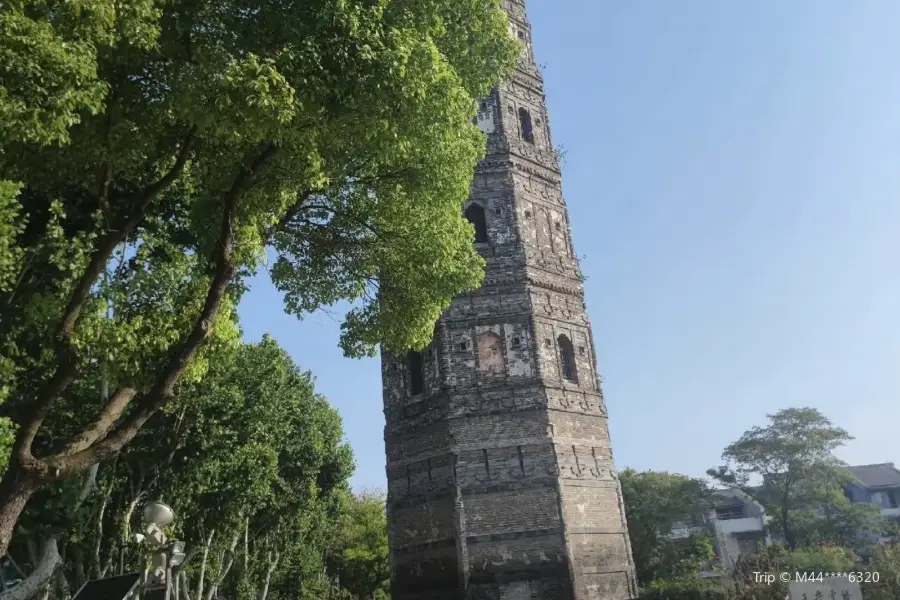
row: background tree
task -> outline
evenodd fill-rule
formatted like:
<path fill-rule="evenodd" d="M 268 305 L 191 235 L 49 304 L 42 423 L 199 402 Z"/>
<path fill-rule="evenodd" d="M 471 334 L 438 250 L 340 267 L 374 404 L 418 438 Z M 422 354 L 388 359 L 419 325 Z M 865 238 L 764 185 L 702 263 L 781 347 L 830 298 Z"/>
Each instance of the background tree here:
<path fill-rule="evenodd" d="M 827 498 L 832 502 L 841 488 L 840 482 L 846 475 L 846 467 L 833 455 L 834 451 L 852 438 L 847 431 L 836 426 L 815 408 L 789 408 L 768 416 L 769 424 L 765 427 L 755 426 L 726 448 L 722 455 L 725 465 L 708 471 L 709 475 L 723 484 L 740 489 L 763 505 L 791 550 L 795 550 L 804 537 L 810 537 L 809 529 L 819 502 Z"/>
<path fill-rule="evenodd" d="M 805 510 L 798 510 L 795 519 L 797 523 L 798 542 L 802 545 L 825 545 L 846 548 L 857 553 L 863 552 L 876 538 L 888 533 L 890 529 L 889 522 L 883 517 L 879 508 L 867 503 L 853 503 L 845 493 L 845 485 L 860 483 L 849 469 L 839 467 L 834 469 L 824 469 L 810 482 L 808 502 L 810 506 Z"/>
<path fill-rule="evenodd" d="M 179 386 L 200 382 L 219 346 L 233 344 L 238 336 L 230 316 L 246 281 L 271 247 L 279 254 L 271 273 L 291 313 L 299 315 L 342 300 L 351 301 L 340 344 L 352 357 L 372 353 L 377 343 L 394 352 L 425 345 L 431 336 L 433 323 L 454 295 L 479 285 L 483 263 L 471 245 L 472 230 L 460 214 L 485 137 L 471 122 L 478 99 L 512 69 L 518 49 L 497 0 L 257 2 L 253 0 L 202 1 L 156 0 L 82 2 L 13 0 L 0 11 L 0 267 L 0 370 L 7 399 L 1 410 L 18 428 L 0 490 L 0 555 L 6 551 L 19 516 L 31 496 L 49 482 L 68 479 L 116 456 L 179 392 Z M 67 435 L 56 436 L 56 424 L 73 417 Z M 101 403 L 95 383 L 103 379 L 111 388 Z M 76 399 L 96 399 L 69 413 Z"/>
<path fill-rule="evenodd" d="M 865 592 L 867 600 L 893 600 L 900 597 L 900 541 L 894 541 L 876 546 L 872 552 L 868 564 L 861 570 L 864 572 L 879 573 L 879 582 L 864 582 L 863 588 Z"/>
<path fill-rule="evenodd" d="M 176 510 L 175 536 L 187 543 L 190 556 L 179 582 L 186 598 L 210 600 L 221 594 L 258 600 L 299 597 L 294 592 L 314 584 L 323 567 L 323 554 L 337 527 L 352 466 L 350 450 L 344 442 L 339 416 L 314 390 L 310 374 L 300 372 L 285 351 L 267 336 L 259 343 L 239 346 L 213 363 L 202 384 L 181 388 L 179 402 L 156 414 L 132 444 L 117 457 L 98 466 L 97 489 L 74 514 L 71 510 L 77 481 L 60 482 L 43 488 L 23 515 L 11 552 L 25 565 L 35 562 L 33 547 L 41 538 L 57 538 L 64 563 L 52 594 L 60 599 L 89 579 L 139 570 L 140 550 L 132 535 L 141 531 L 140 508 L 146 500 L 163 499 Z"/>
<path fill-rule="evenodd" d="M 385 506 L 385 494 L 378 492 L 364 492 L 347 497 L 338 525 L 337 531 L 327 552 L 327 567 L 329 575 L 336 581 L 339 588 L 346 591 L 352 598 L 360 600 L 390 600 L 390 573 Z"/>
<path fill-rule="evenodd" d="M 639 584 L 645 587 L 654 581 L 696 575 L 713 556 L 712 538 L 709 533 L 701 529 L 690 532 L 690 528 L 703 526 L 710 507 L 710 494 L 705 482 L 678 474 L 651 471 L 637 472 L 631 469 L 624 469 L 620 476 L 631 545 Z M 689 530 L 688 535 L 678 538 L 671 536 L 676 523 Z"/>

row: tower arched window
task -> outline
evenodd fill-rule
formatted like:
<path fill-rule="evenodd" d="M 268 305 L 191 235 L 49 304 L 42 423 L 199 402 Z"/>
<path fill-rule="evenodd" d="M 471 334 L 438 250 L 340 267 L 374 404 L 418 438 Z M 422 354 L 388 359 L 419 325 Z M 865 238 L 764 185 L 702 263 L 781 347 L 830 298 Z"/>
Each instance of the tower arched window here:
<path fill-rule="evenodd" d="M 465 211 L 465 216 L 468 221 L 473 224 L 475 231 L 475 243 L 484 243 L 488 242 L 486 219 L 484 207 L 476 203 L 472 203 Z"/>
<path fill-rule="evenodd" d="M 410 351 L 407 356 L 407 363 L 409 375 L 409 389 L 411 394 L 421 394 L 424 390 L 424 377 L 423 358 L 422 353 L 415 351 Z"/>
<path fill-rule="evenodd" d="M 532 120 L 530 113 L 526 108 L 519 108 L 519 116 L 522 138 L 529 143 L 534 143 L 534 136 Z"/>
<path fill-rule="evenodd" d="M 574 346 L 569 338 L 565 335 L 560 335 L 557 339 L 560 356 L 560 361 L 563 377 L 567 380 L 576 383 L 578 382 L 577 368 L 575 360 Z"/>

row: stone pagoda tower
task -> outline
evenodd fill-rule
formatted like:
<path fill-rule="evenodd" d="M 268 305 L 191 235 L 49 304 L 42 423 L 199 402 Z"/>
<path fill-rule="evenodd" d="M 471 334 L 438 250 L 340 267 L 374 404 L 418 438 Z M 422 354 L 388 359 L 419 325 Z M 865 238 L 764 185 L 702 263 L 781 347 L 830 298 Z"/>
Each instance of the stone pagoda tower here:
<path fill-rule="evenodd" d="M 561 173 L 551 140 L 542 79 L 534 59 L 524 0 L 503 0 L 513 33 L 526 47 L 513 78 L 480 102 L 477 123 L 489 135 L 487 156 L 477 168 L 466 216 L 476 227 L 476 247 L 489 263 L 482 289 L 456 299 L 438 323 L 433 343 L 421 353 L 382 357 L 393 600 L 622 600 L 637 597 L 620 487 L 614 469 L 607 420 L 590 325 L 585 311 L 583 281 L 571 239 L 567 210 L 561 194 Z"/>

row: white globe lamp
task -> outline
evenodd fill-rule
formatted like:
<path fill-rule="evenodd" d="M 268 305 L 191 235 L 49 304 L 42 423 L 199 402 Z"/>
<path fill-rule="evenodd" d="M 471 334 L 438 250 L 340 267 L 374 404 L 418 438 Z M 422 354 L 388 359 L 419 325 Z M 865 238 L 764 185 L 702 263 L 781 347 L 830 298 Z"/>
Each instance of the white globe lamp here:
<path fill-rule="evenodd" d="M 144 508 L 143 515 L 145 523 L 156 525 L 159 527 L 164 527 L 171 524 L 175 518 L 174 511 L 167 505 L 161 502 L 153 501 L 146 504 Z"/>

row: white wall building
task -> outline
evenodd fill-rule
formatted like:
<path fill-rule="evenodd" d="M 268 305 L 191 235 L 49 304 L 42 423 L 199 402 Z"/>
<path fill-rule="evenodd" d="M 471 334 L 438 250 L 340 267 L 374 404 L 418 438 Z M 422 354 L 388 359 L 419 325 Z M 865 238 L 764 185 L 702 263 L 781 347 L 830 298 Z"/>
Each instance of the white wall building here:
<path fill-rule="evenodd" d="M 710 523 L 713 531 L 715 547 L 722 572 L 729 573 L 733 571 L 740 557 L 757 553 L 761 547 L 771 543 L 771 539 L 766 530 L 768 519 L 763 506 L 739 490 L 717 490 L 715 494 L 715 503 L 710 512 Z"/>

